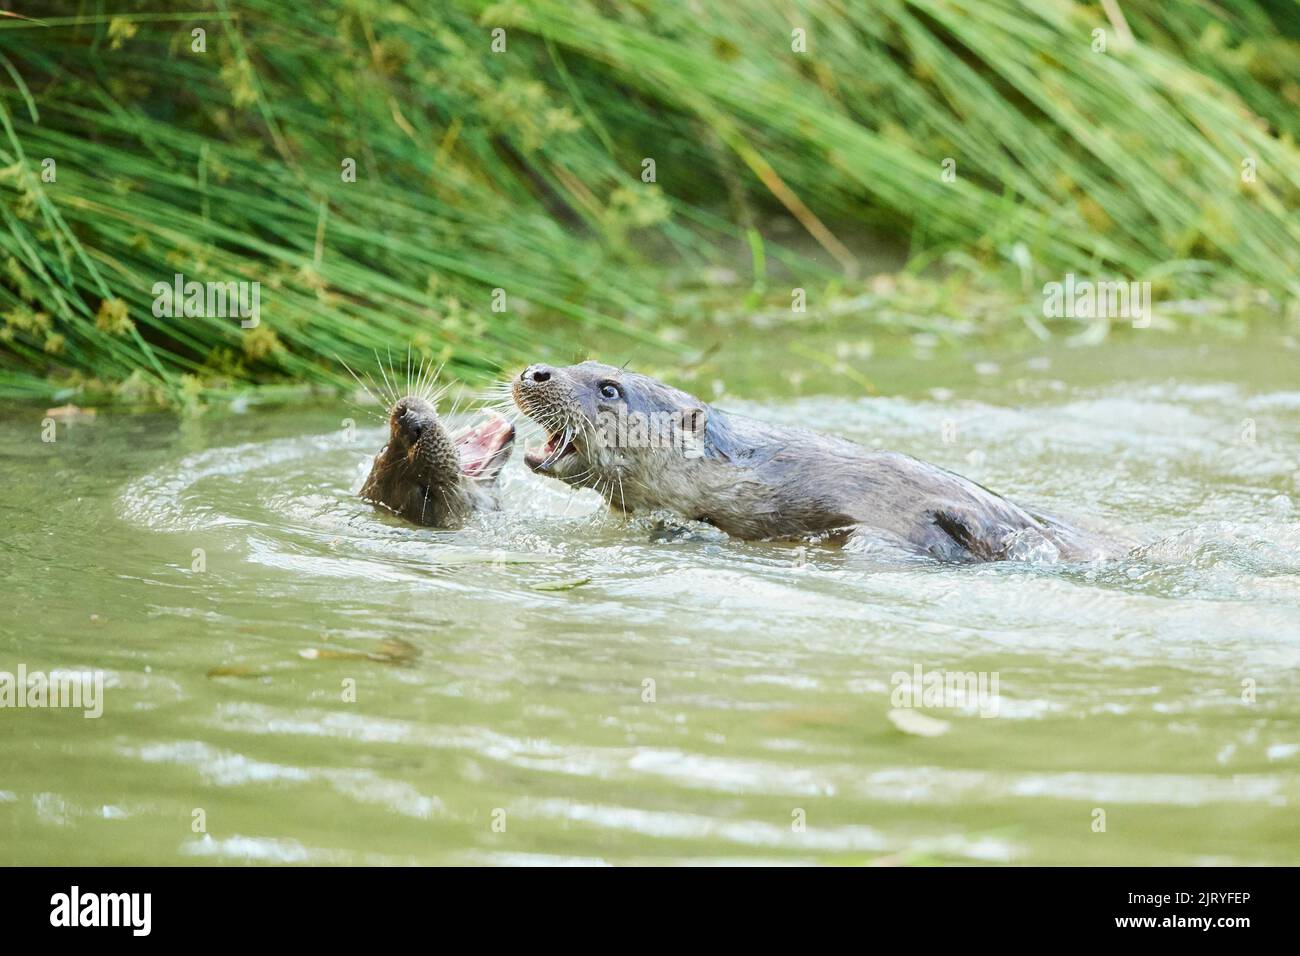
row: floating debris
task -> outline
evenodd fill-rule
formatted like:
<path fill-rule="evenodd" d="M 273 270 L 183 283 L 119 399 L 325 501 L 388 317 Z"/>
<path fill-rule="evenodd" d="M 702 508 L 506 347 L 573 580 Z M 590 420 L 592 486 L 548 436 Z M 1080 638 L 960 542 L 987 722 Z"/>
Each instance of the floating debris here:
<path fill-rule="evenodd" d="M 46 409 L 45 417 L 68 423 L 86 423 L 94 421 L 97 415 L 97 408 L 82 408 L 71 403 Z"/>
<path fill-rule="evenodd" d="M 593 580 L 590 576 L 581 578 L 564 581 L 530 585 L 531 590 L 540 591 L 553 592 L 570 590 L 588 584 Z"/>
<path fill-rule="evenodd" d="M 926 737 L 934 737 L 939 736 L 947 732 L 951 726 L 950 722 L 930 717 L 915 709 L 901 708 L 893 708 L 888 713 L 888 717 L 895 726 L 904 733 Z"/>
<path fill-rule="evenodd" d="M 398 664 L 406 664 L 418 657 L 420 652 L 416 646 L 402 639 L 386 639 L 379 642 L 375 650 L 367 652 L 339 650 L 324 648 L 306 648 L 299 651 L 299 656 L 308 660 L 367 660 L 381 663 Z"/>
<path fill-rule="evenodd" d="M 207 671 L 206 676 L 210 678 L 229 677 L 248 679 L 258 679 L 272 676 L 268 672 L 256 670 L 246 665 L 220 665 Z"/>

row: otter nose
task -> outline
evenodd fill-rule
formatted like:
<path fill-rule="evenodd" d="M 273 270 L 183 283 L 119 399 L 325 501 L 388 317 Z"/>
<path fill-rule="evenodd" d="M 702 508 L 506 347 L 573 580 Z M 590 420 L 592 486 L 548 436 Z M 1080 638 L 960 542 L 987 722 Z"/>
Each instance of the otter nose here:
<path fill-rule="evenodd" d="M 521 380 L 527 383 L 537 384 L 541 384 L 550 380 L 554 372 L 550 366 L 539 364 L 535 364 L 530 366 L 521 373 Z"/>
<path fill-rule="evenodd" d="M 413 409 L 408 409 L 399 417 L 399 424 L 409 441 L 413 443 L 419 440 L 427 424 L 426 417 Z"/>

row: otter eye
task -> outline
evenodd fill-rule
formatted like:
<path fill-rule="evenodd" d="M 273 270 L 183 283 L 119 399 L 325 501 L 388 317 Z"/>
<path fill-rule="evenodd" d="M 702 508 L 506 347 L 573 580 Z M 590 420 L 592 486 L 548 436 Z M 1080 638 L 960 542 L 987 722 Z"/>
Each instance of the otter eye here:
<path fill-rule="evenodd" d="M 622 393 L 619 387 L 612 382 L 603 382 L 600 387 L 600 393 L 605 399 L 614 400 L 621 398 Z"/>

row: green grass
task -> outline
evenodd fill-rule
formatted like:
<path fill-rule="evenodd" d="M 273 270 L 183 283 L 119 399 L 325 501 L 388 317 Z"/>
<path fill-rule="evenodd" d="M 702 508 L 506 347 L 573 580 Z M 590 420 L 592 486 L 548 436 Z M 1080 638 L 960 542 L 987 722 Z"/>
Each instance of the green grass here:
<path fill-rule="evenodd" d="M 1012 272 L 1025 309 L 1034 287 L 1067 271 L 1152 279 L 1167 297 L 1255 286 L 1281 301 L 1296 295 L 1300 261 L 1300 152 L 1294 144 L 1300 100 L 1300 18 L 1292 5 L 1243 2 L 1215 18 L 1193 3 L 1128 2 L 1093 7 L 1055 0 L 653 3 L 528 0 L 504 5 L 327 0 L 315 4 L 85 1 L 43 5 L 41 24 L 0 17 L 0 396 L 48 400 L 68 396 L 191 406 L 255 387 L 348 385 L 343 363 L 362 370 L 408 349 L 472 383 L 537 355 L 567 356 L 599 338 L 689 359 L 682 330 L 701 319 L 789 307 L 791 286 L 805 287 L 815 307 L 861 293 L 874 263 L 860 252 L 863 232 L 897 245 L 916 274 Z M 179 271 L 189 279 L 262 283 L 262 324 L 248 330 L 234 319 L 154 317 L 152 286 Z M 741 281 L 712 289 L 703 278 L 719 267 L 741 270 Z M 785 218 L 800 230 L 777 242 L 771 225 Z M 807 54 L 791 52 L 792 29 L 807 31 Z M 657 182 L 642 182 L 642 159 L 655 159 Z M 193 28 L 206 30 L 206 52 L 191 50 Z M 356 160 L 356 183 L 340 178 L 344 158 Z M 506 29 L 506 52 L 490 50 L 496 27 Z M 43 159 L 57 162 L 56 181 L 41 181 Z M 1096 28 L 1106 30 L 1107 53 L 1091 49 Z M 956 160 L 956 181 L 940 178 L 944 158 Z M 493 289 L 504 289 L 506 311 L 492 311 Z M 1254 161 L 1256 181 L 1242 181 L 1242 160 Z"/>

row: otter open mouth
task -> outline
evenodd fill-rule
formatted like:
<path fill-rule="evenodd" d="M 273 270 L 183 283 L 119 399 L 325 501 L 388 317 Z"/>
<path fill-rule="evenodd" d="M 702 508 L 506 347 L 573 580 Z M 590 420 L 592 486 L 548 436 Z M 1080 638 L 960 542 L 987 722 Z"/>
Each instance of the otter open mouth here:
<path fill-rule="evenodd" d="M 561 460 L 570 455 L 575 454 L 577 450 L 569 433 L 563 432 L 550 434 L 546 443 L 539 448 L 526 450 L 524 457 L 525 463 L 532 471 L 547 470 Z"/>
<path fill-rule="evenodd" d="M 462 475 L 471 478 L 488 481 L 495 479 L 508 457 L 515 433 L 513 426 L 503 417 L 493 414 L 478 424 L 464 429 L 451 436 L 460 457 Z"/>

